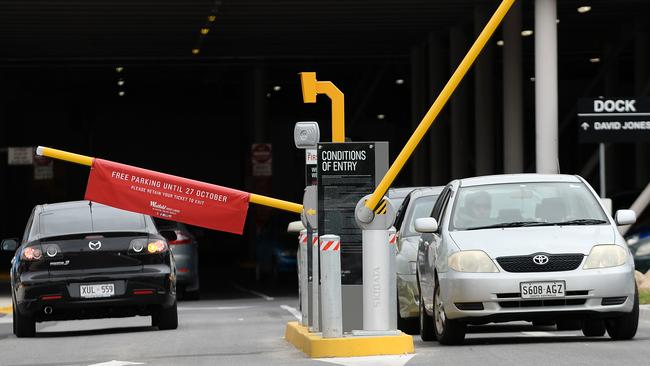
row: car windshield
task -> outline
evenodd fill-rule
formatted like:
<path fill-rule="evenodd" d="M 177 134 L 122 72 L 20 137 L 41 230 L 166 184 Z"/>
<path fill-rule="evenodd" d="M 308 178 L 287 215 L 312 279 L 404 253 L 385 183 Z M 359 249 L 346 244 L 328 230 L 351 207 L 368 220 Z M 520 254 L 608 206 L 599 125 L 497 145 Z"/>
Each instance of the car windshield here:
<path fill-rule="evenodd" d="M 486 185 L 460 188 L 455 203 L 450 226 L 450 230 L 471 230 L 491 228 L 561 225 L 594 225 L 608 223 L 607 218 L 596 198 L 582 182 L 553 182 L 551 183 L 517 183 Z"/>
<path fill-rule="evenodd" d="M 430 216 L 434 205 L 439 195 L 432 195 L 430 196 L 425 196 L 417 198 L 412 204 L 412 208 L 408 214 L 410 215 L 406 219 L 408 223 L 407 230 L 403 235 L 419 235 L 415 230 L 414 223 L 416 219 Z"/>

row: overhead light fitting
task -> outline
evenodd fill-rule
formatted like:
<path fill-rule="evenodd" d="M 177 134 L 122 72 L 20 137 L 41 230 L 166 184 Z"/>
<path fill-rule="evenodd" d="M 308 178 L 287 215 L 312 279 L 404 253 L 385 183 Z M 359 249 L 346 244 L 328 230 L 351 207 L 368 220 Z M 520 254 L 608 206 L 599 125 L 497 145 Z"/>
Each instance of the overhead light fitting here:
<path fill-rule="evenodd" d="M 535 77 L 531 77 L 530 80 L 531 82 L 535 82 Z"/>
<path fill-rule="evenodd" d="M 282 89 L 280 85 L 275 85 L 274 87 L 273 85 L 273 90 L 276 91 L 276 92 L 281 90 Z"/>
<path fill-rule="evenodd" d="M 592 57 L 594 58 L 590 58 L 589 61 L 592 63 L 598 63 L 602 60 L 598 57 Z"/>
<path fill-rule="evenodd" d="M 271 98 L 272 94 L 271 93 L 267 93 L 266 96 L 267 98 Z"/>
<path fill-rule="evenodd" d="M 123 67 L 119 66 L 115 68 L 116 72 L 120 73 L 121 72 L 123 71 Z"/>
<path fill-rule="evenodd" d="M 123 91 L 119 91 L 118 94 L 120 97 L 124 96 L 125 94 L 125 92 Z"/>
<path fill-rule="evenodd" d="M 378 114 L 377 117 L 377 119 L 381 120 L 385 119 L 385 115 L 383 114 Z"/>
<path fill-rule="evenodd" d="M 533 35 L 533 30 L 523 30 L 521 33 L 521 34 L 523 37 L 527 37 Z"/>
<path fill-rule="evenodd" d="M 500 40 L 496 42 L 497 46 L 501 47 L 504 46 L 504 41 L 502 40 Z"/>
<path fill-rule="evenodd" d="M 192 54 L 197 55 L 199 54 L 200 50 L 198 48 L 194 48 L 193 50 L 192 48 Z"/>
<path fill-rule="evenodd" d="M 203 35 L 207 35 L 209 33 L 210 29 L 208 28 L 201 28 L 200 33 Z"/>
<path fill-rule="evenodd" d="M 215 15 L 212 15 L 208 16 L 208 21 L 210 22 L 214 22 L 216 20 L 216 16 Z"/>
<path fill-rule="evenodd" d="M 592 10 L 591 6 L 581 6 L 577 8 L 578 13 L 579 13 L 583 14 L 588 12 Z"/>
<path fill-rule="evenodd" d="M 403 81 L 405 80 L 400 78 L 395 80 L 395 84 L 400 85 L 404 84 L 405 81 Z"/>
<path fill-rule="evenodd" d="M 123 86 L 125 82 L 123 81 L 125 80 L 120 79 L 119 81 L 118 79 L 117 85 L 119 86 Z"/>

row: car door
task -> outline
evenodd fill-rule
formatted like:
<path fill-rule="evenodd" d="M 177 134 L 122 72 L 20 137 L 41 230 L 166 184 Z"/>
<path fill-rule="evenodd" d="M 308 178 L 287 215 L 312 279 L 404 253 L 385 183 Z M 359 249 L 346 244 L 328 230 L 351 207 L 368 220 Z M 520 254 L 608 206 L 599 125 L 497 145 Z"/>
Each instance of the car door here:
<path fill-rule="evenodd" d="M 421 294 L 425 307 L 430 311 L 432 302 L 434 281 L 435 259 L 435 253 L 440 244 L 440 235 L 437 233 L 423 233 L 420 238 L 418 248 L 418 256 L 417 260 L 418 270 L 418 276 L 420 283 Z M 431 216 L 439 222 L 451 192 L 450 187 L 446 187 L 437 201 L 432 211 Z"/>

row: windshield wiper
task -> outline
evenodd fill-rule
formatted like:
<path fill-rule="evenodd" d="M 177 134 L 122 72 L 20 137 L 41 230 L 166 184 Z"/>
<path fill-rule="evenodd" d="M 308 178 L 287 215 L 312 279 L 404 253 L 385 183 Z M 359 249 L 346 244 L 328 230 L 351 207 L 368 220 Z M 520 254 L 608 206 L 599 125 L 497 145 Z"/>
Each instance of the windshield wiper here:
<path fill-rule="evenodd" d="M 607 221 L 600 219 L 573 219 L 575 220 L 570 220 L 562 222 L 558 222 L 548 223 L 551 225 L 594 225 L 603 224 L 607 223 Z"/>
<path fill-rule="evenodd" d="M 534 221 L 518 221 L 516 222 L 506 222 L 483 226 L 467 228 L 466 230 L 476 230 L 493 228 L 497 228 L 520 227 L 537 226 L 550 225 L 546 222 Z"/>

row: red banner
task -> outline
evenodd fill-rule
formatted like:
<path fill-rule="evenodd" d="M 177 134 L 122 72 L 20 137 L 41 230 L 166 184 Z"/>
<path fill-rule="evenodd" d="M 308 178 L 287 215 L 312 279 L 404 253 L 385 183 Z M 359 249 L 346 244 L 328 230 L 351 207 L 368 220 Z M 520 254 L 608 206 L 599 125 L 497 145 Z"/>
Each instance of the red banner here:
<path fill-rule="evenodd" d="M 249 193 L 175 176 L 100 159 L 95 159 L 91 170 L 84 199 L 123 209 L 165 219 L 232 233 L 242 234 L 249 203 Z"/>

